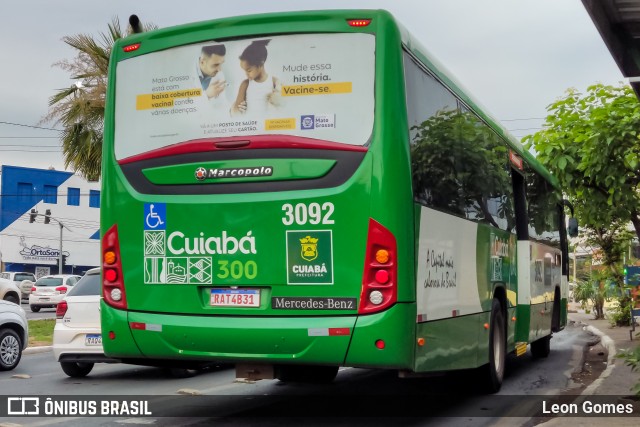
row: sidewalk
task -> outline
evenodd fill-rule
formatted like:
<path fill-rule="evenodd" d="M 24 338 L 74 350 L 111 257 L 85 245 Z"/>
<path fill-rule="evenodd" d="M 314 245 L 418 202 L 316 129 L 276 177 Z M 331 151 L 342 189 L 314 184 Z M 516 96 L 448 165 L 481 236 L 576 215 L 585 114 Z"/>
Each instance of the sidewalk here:
<path fill-rule="evenodd" d="M 625 365 L 624 359 L 617 358 L 616 354 L 621 350 L 634 348 L 640 344 L 640 326 L 637 326 L 632 339 L 630 339 L 630 326 L 617 327 L 612 325 L 608 319 L 596 320 L 592 313 L 587 314 L 575 304 L 570 304 L 568 319 L 582 325 L 589 332 L 600 337 L 600 343 L 607 351 L 607 367 L 598 378 L 581 393 L 581 399 L 588 400 L 589 396 L 610 396 L 617 397 L 620 402 L 629 403 L 624 397 L 633 396 L 632 387 L 640 382 L 640 373 L 631 371 L 631 367 Z M 543 423 L 545 427 L 560 426 L 636 426 L 640 425 L 640 413 L 636 408 L 635 417 L 557 417 Z M 635 402 L 635 408 L 640 407 L 640 402 Z"/>

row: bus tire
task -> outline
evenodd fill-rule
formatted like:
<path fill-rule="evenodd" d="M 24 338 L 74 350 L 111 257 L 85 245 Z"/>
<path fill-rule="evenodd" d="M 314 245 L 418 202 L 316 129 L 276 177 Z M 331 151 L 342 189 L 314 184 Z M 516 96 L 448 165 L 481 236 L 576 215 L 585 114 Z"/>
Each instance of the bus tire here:
<path fill-rule="evenodd" d="M 549 335 L 531 343 L 531 353 L 534 358 L 546 358 L 550 353 L 550 342 L 551 336 Z"/>
<path fill-rule="evenodd" d="M 74 362 L 60 362 L 61 368 L 69 377 L 75 378 L 79 378 L 87 376 L 92 370 L 94 366 L 94 363 Z"/>
<path fill-rule="evenodd" d="M 489 334 L 489 363 L 481 368 L 482 388 L 488 393 L 492 394 L 499 391 L 503 381 L 505 369 L 506 355 L 505 324 L 504 316 L 500 302 L 494 298 L 492 304 L 491 316 Z"/>
<path fill-rule="evenodd" d="M 553 307 L 552 312 L 552 326 L 551 328 L 552 332 L 560 332 L 560 315 L 561 303 L 560 294 L 558 290 L 556 290 L 555 294 Z"/>
<path fill-rule="evenodd" d="M 314 366 L 292 365 L 287 365 L 285 366 L 279 366 L 276 373 L 276 378 L 282 382 L 288 382 L 307 383 L 318 384 L 329 383 L 333 381 L 338 373 L 338 366 Z"/>
<path fill-rule="evenodd" d="M 173 378 L 179 379 L 184 378 L 190 378 L 195 376 L 200 372 L 196 369 L 184 368 L 167 368 L 166 370 L 167 374 Z"/>

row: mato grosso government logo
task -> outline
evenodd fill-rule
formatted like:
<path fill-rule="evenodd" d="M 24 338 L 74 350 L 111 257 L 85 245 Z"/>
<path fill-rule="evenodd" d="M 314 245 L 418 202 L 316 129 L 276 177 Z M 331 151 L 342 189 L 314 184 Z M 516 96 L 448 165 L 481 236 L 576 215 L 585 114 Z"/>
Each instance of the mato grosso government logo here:
<path fill-rule="evenodd" d="M 287 284 L 333 284 L 333 265 L 332 234 L 332 230 L 287 231 Z"/>

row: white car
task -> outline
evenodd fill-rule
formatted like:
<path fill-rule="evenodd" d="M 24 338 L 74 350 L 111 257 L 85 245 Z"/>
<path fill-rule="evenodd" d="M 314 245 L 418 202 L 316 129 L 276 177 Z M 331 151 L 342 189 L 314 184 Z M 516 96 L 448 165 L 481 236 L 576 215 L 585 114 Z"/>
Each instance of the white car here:
<path fill-rule="evenodd" d="M 38 312 L 42 308 L 55 308 L 57 305 L 72 288 L 81 277 L 77 275 L 48 275 L 40 278 L 34 283 L 29 296 L 29 304 L 32 312 Z"/>
<path fill-rule="evenodd" d="M 90 373 L 95 363 L 100 362 L 112 363 L 117 361 L 106 357 L 103 352 L 100 319 L 101 277 L 99 267 L 87 271 L 57 306 L 56 313 L 56 322 L 53 335 L 53 351 L 55 359 L 59 362 L 63 371 L 71 377 L 84 377 Z"/>
<path fill-rule="evenodd" d="M 101 286 L 101 268 L 95 268 L 89 270 L 57 306 L 56 313 L 56 323 L 53 334 L 53 352 L 55 359 L 59 362 L 62 369 L 68 376 L 77 378 L 86 376 L 90 373 L 96 363 L 121 363 L 122 361 L 107 357 L 103 352 L 100 314 Z M 175 366 L 174 361 L 156 361 L 156 363 L 135 363 L 137 364 L 164 368 L 173 377 L 182 378 L 192 376 L 203 370 L 216 366 L 224 366 L 219 364 L 207 363 L 197 364 L 189 367 Z"/>
<path fill-rule="evenodd" d="M 7 279 L 0 278 L 0 300 L 8 301 L 20 305 L 20 300 L 21 292 L 19 288 L 11 281 Z"/>
<path fill-rule="evenodd" d="M 22 300 L 25 301 L 27 300 L 34 282 L 36 281 L 35 274 L 28 272 L 0 272 L 0 278 L 6 279 L 11 281 L 17 286 L 18 286 L 22 293 Z"/>
<path fill-rule="evenodd" d="M 21 358 L 23 350 L 28 346 L 28 324 L 25 312 L 20 306 L 12 302 L 0 300 L 0 371 L 12 370 L 17 366 Z"/>

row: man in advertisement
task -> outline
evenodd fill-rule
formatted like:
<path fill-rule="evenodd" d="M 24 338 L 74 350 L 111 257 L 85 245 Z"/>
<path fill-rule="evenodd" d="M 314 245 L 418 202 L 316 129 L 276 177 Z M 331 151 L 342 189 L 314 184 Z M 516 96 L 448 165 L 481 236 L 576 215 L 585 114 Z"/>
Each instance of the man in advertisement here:
<path fill-rule="evenodd" d="M 215 106 L 225 107 L 227 103 L 226 97 L 224 93 L 228 84 L 225 79 L 224 74 L 220 71 L 225 60 L 226 48 L 224 44 L 202 46 L 201 53 L 198 62 L 197 71 L 203 92 L 212 103 Z"/>

